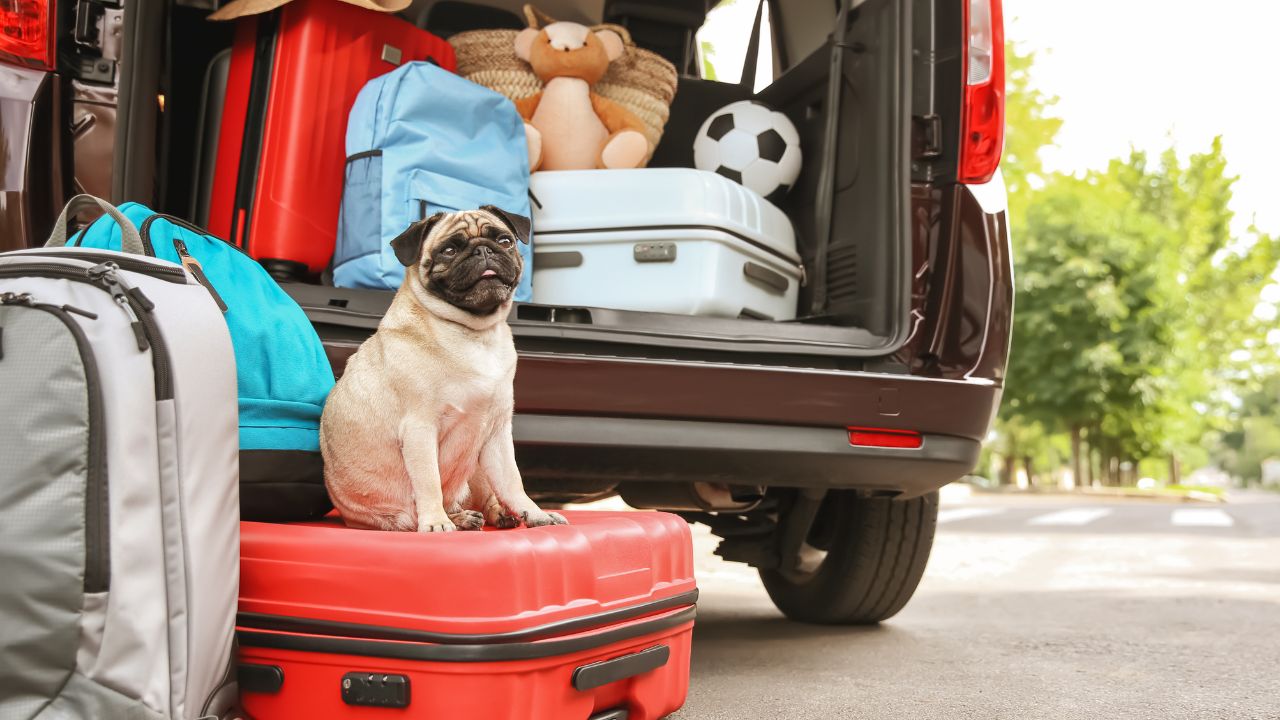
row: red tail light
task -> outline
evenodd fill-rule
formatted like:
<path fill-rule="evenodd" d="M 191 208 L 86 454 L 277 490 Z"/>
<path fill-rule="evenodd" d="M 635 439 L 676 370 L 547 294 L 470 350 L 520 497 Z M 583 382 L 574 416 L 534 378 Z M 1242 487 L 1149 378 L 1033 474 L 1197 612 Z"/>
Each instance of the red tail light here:
<path fill-rule="evenodd" d="M 920 448 L 923 443 L 921 434 L 911 431 L 878 428 L 848 427 L 850 445 L 887 448 L 906 448 L 911 449 Z"/>
<path fill-rule="evenodd" d="M 1005 69 L 1004 32 L 1001 0 L 960 0 L 966 4 L 964 16 L 968 34 L 965 49 L 966 82 L 963 95 L 961 143 L 958 167 L 959 182 L 979 184 L 989 181 L 998 167 L 1003 147 L 1005 99 Z"/>
<path fill-rule="evenodd" d="M 54 43 L 53 39 L 54 11 L 54 0 L 0 0 L 0 60 L 11 62 L 26 66 L 49 70 L 54 67 Z"/>

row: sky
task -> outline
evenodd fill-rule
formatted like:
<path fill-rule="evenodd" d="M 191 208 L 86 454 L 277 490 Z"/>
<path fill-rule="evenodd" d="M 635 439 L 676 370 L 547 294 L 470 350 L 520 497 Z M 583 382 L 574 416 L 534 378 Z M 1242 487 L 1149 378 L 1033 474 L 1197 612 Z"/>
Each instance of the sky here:
<path fill-rule="evenodd" d="M 1234 189 L 1235 230 L 1242 233 L 1254 220 L 1261 231 L 1280 234 L 1280 42 L 1280 0 L 1073 0 L 1067 3 L 1038 0 L 1004 0 L 1007 37 L 1037 53 L 1032 82 L 1060 99 L 1054 112 L 1065 121 L 1056 145 L 1042 151 L 1046 169 L 1073 173 L 1105 166 L 1111 158 L 1127 155 L 1130 146 L 1158 153 L 1172 143 L 1183 155 L 1206 149 L 1214 136 L 1222 134 L 1230 171 L 1241 177 Z M 716 44 L 715 63 L 723 78 L 737 78 L 756 2 L 737 0 L 714 10 L 700 36 Z M 761 74 L 771 65 L 762 56 Z"/>
<path fill-rule="evenodd" d="M 1130 145 L 1158 153 L 1171 143 L 1183 154 L 1206 149 L 1215 135 L 1223 135 L 1229 170 L 1240 177 L 1235 189 L 1236 231 L 1243 231 L 1255 217 L 1261 231 L 1280 234 L 1280 55 L 1275 38 L 1280 31 L 1280 2 L 1269 0 L 1075 0 L 1068 4 L 1032 0 L 1005 0 L 1007 37 L 1038 53 L 1032 74 L 1034 84 L 1060 98 L 1054 113 L 1065 120 L 1056 145 L 1041 152 L 1048 170 L 1075 172 L 1105 166 L 1109 159 L 1127 154 Z"/>

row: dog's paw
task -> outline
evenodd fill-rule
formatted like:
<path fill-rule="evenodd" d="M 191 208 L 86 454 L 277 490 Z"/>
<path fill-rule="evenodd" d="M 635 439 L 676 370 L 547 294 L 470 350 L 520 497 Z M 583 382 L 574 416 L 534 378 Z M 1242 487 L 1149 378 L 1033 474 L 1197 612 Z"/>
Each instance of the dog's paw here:
<path fill-rule="evenodd" d="M 521 518 L 511 514 L 504 512 L 497 516 L 494 526 L 500 529 L 511 529 L 517 527 L 521 524 Z"/>
<path fill-rule="evenodd" d="M 445 521 L 433 523 L 424 523 L 420 522 L 418 526 L 418 532 L 423 533 L 450 532 L 456 531 L 457 529 L 453 522 L 446 519 Z"/>
<path fill-rule="evenodd" d="M 462 510 L 458 512 L 449 514 L 450 519 L 459 530 L 468 531 L 481 530 L 484 524 L 484 514 L 473 510 Z"/>
<path fill-rule="evenodd" d="M 526 512 L 522 514 L 525 525 L 529 527 L 539 527 L 551 525 L 567 525 L 568 521 L 560 514 L 552 512 L 551 513 L 539 511 L 537 514 Z"/>

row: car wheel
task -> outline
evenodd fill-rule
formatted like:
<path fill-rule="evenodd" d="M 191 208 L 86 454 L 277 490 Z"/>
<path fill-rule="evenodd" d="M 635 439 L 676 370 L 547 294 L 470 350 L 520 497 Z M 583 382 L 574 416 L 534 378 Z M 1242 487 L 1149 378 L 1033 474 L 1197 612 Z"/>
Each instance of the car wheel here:
<path fill-rule="evenodd" d="M 934 538 L 938 508 L 938 492 L 907 500 L 859 497 L 852 491 L 828 492 L 795 561 L 780 569 L 760 570 L 761 579 L 774 604 L 791 620 L 825 624 L 873 624 L 897 614 L 912 596 L 924 572 Z"/>

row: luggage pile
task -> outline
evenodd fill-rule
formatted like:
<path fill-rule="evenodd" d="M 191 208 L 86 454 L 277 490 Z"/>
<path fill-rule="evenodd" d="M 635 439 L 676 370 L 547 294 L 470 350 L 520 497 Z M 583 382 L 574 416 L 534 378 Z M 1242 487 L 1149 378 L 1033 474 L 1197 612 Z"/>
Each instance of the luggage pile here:
<path fill-rule="evenodd" d="M 0 716 L 181 719 L 367 718 L 397 707 L 416 717 L 648 720 L 669 715 L 685 701 L 696 594 L 688 525 L 666 513 L 568 512 L 571 525 L 430 535 L 349 529 L 331 512 L 318 445 L 319 418 L 335 377 L 325 348 L 294 297 L 307 294 L 301 280 L 384 294 L 400 285 L 404 271 L 388 241 L 431 213 L 493 205 L 534 220 L 518 302 L 779 321 L 794 318 L 803 272 L 791 223 L 781 209 L 727 176 L 686 167 L 529 171 L 538 150 L 527 70 L 516 79 L 493 74 L 489 88 L 458 75 L 454 45 L 397 15 L 338 0 L 293 0 L 274 10 L 237 19 L 233 47 L 215 57 L 207 74 L 193 222 L 131 202 L 117 207 L 86 194 L 71 200 L 43 248 L 0 254 L 0 562 L 7 580 L 0 588 Z M 630 52 L 601 81 L 620 134 L 643 134 L 653 155 L 676 83 L 671 63 L 633 47 L 620 25 L 590 28 L 609 53 Z M 505 47 L 561 25 L 530 11 L 528 30 L 489 11 Z M 104 213 L 77 233 L 68 226 L 86 208 Z M 627 68 L 641 68 L 645 87 L 628 87 Z M 477 35 L 462 34 L 458 45 L 475 51 Z"/>
<path fill-rule="evenodd" d="M 315 331 L 259 263 L 194 226 L 133 203 L 117 208 L 97 198 L 78 196 L 67 206 L 44 249 L 0 254 L 0 411 L 7 421 L 0 445 L 0 566 L 7 572 L 0 599 L 6 641 L 0 651 L 0 708 L 6 717 L 279 719 L 363 717 L 371 709 L 403 708 L 420 718 L 659 719 L 680 707 L 686 695 L 696 598 L 690 532 L 684 520 L 661 512 L 576 512 L 567 526 L 441 534 L 379 532 L 347 528 L 335 515 L 304 522 L 241 521 L 318 516 L 328 507 L 319 478 L 296 476 L 314 440 L 319 405 L 306 399 L 334 384 Z M 89 205 L 103 209 L 105 216 L 68 240 L 68 219 Z"/>

